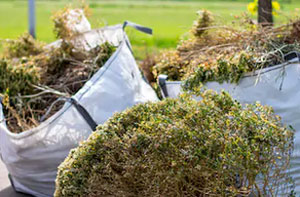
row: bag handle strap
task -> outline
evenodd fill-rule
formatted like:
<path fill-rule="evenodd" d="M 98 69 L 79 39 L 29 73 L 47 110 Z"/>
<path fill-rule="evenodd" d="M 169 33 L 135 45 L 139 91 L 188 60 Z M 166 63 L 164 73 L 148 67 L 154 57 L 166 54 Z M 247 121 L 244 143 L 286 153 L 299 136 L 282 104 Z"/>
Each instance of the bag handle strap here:
<path fill-rule="evenodd" d="M 74 105 L 77 111 L 78 111 L 88 124 L 92 130 L 93 131 L 95 131 L 97 127 L 97 124 L 85 108 L 77 102 L 74 98 L 70 98 L 69 100 L 68 98 L 68 102 L 69 102 L 73 105 Z"/>
<path fill-rule="evenodd" d="M 56 101 L 52 103 L 45 114 L 41 117 L 40 122 L 43 122 L 49 114 L 54 106 L 57 102 L 62 101 L 68 102 L 75 107 L 75 108 L 84 119 L 93 131 L 95 131 L 97 126 L 97 124 L 85 108 L 80 104 L 73 98 L 68 98 L 60 97 L 62 98 L 58 98 Z"/>
<path fill-rule="evenodd" d="M 295 58 L 299 58 L 296 60 L 300 61 L 300 53 L 297 51 L 292 51 L 290 52 L 284 56 L 285 61 L 289 61 Z"/>
<path fill-rule="evenodd" d="M 165 75 L 162 74 L 158 76 L 158 83 L 161 89 L 161 93 L 162 92 L 164 98 L 169 97 L 169 96 L 166 85 L 166 81 L 168 77 L 169 76 Z"/>
<path fill-rule="evenodd" d="M 153 34 L 153 30 L 150 28 L 143 26 L 140 25 L 129 21 L 125 21 L 123 24 L 122 30 L 123 29 L 124 31 L 126 27 L 129 26 L 130 26 L 141 32 L 151 35 Z"/>
<path fill-rule="evenodd" d="M 151 28 L 145 27 L 135 23 L 129 21 L 125 21 L 123 24 L 122 29 L 123 29 L 123 33 L 125 42 L 132 54 L 132 55 L 134 54 L 130 43 L 126 35 L 125 28 L 128 26 L 132 27 L 139 31 L 147 34 L 152 35 L 153 31 Z"/>
<path fill-rule="evenodd" d="M 59 98 L 50 105 L 50 106 L 44 115 L 41 117 L 39 122 L 41 123 L 42 122 L 47 118 L 49 114 L 52 110 L 52 109 L 54 106 L 56 104 L 61 101 L 67 101 L 67 98 L 63 97 L 61 97 Z"/>

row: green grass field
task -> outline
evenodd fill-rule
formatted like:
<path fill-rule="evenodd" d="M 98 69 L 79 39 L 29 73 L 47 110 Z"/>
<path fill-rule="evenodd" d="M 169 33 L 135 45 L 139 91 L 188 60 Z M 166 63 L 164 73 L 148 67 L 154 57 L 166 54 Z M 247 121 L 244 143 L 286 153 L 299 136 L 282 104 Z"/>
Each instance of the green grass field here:
<path fill-rule="evenodd" d="M 102 1 L 91 1 L 90 5 L 92 12 L 90 20 L 94 28 L 98 27 L 104 24 L 116 24 L 128 20 L 153 28 L 154 32 L 153 36 L 144 35 L 135 31 L 129 31 L 129 35 L 135 51 L 139 55 L 143 56 L 147 51 L 151 52 L 159 49 L 175 47 L 179 38 L 189 30 L 196 16 L 195 12 L 200 9 L 207 9 L 211 11 L 218 17 L 226 23 L 234 19 L 234 15 L 238 15 L 247 11 L 247 2 L 239 1 L 158 1 L 141 1 L 120 0 L 118 1 L 108 0 Z M 0 3 L 0 38 L 15 38 L 19 35 L 27 30 L 27 0 L 19 1 L 8 1 L 2 0 Z M 37 1 L 36 5 L 37 23 L 37 35 L 38 39 L 46 42 L 50 42 L 55 40 L 53 32 L 53 26 L 50 18 L 52 13 L 65 5 L 69 1 Z M 282 3 L 282 14 L 274 19 L 278 22 L 286 20 L 286 16 L 290 15 L 296 8 L 300 8 L 300 1 L 290 3 Z"/>

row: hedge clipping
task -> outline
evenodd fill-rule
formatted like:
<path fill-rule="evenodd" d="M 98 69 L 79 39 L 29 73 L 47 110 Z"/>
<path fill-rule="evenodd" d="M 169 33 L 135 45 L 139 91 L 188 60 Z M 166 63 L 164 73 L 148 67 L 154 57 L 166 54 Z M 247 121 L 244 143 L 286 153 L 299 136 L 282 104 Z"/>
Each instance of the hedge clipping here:
<path fill-rule="evenodd" d="M 231 98 L 229 94 L 224 92 L 218 94 L 211 90 L 207 90 L 198 93 L 203 99 L 199 101 L 194 100 L 191 95 L 185 93 L 176 99 L 168 99 L 155 103 L 147 103 L 138 105 L 121 113 L 117 113 L 103 125 L 98 126 L 97 130 L 84 142 L 77 148 L 72 150 L 64 162 L 60 165 L 56 182 L 55 197 L 68 196 L 143 196 L 148 197 L 163 196 L 248 196 L 251 192 L 265 196 L 271 196 L 290 181 L 289 177 L 284 173 L 289 164 L 289 155 L 293 145 L 293 131 L 282 126 L 279 117 L 275 115 L 270 107 L 263 106 L 259 103 L 243 106 Z M 262 185 L 258 183 L 257 178 L 260 173 Z"/>

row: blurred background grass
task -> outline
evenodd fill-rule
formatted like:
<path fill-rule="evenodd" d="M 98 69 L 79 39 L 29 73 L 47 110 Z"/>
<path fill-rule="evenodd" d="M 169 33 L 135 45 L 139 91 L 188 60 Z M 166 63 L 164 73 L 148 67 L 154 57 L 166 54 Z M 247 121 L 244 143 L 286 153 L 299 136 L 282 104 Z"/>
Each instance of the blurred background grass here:
<path fill-rule="evenodd" d="M 181 36 L 188 32 L 196 16 L 196 11 L 200 9 L 207 9 L 214 13 L 219 19 L 227 23 L 233 20 L 235 15 L 239 15 L 244 12 L 247 12 L 247 4 L 250 2 L 246 0 L 227 0 L 223 1 L 207 0 L 181 0 L 167 1 L 137 0 L 89 0 L 92 13 L 90 19 L 93 29 L 105 25 L 111 25 L 121 23 L 126 20 L 128 20 L 153 28 L 154 32 L 153 36 L 146 35 L 129 29 L 128 33 L 137 57 L 142 59 L 148 53 L 152 53 L 164 49 L 176 47 L 176 43 Z M 0 0 L 0 39 L 15 38 L 27 30 L 27 0 Z M 37 30 L 37 39 L 47 42 L 54 41 L 53 25 L 50 18 L 53 12 L 63 7 L 67 4 L 72 2 L 72 0 L 36 0 Z M 281 14 L 275 17 L 275 22 L 279 23 L 288 20 L 288 18 L 296 9 L 300 7 L 300 0 L 287 0 L 281 1 Z"/>

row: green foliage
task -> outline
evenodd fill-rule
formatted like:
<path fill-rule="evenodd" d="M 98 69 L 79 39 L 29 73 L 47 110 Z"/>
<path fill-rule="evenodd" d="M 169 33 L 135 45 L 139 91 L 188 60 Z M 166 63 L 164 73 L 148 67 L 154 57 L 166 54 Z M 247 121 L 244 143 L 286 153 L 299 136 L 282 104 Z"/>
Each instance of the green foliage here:
<path fill-rule="evenodd" d="M 198 87 L 203 83 L 214 81 L 221 83 L 225 82 L 232 83 L 238 83 L 243 74 L 251 70 L 253 70 L 253 66 L 255 63 L 246 57 L 243 53 L 240 57 L 238 64 L 227 62 L 229 61 L 223 60 L 219 60 L 216 67 L 208 67 L 205 65 L 200 65 L 197 71 L 189 78 L 185 81 L 183 86 L 185 90 L 191 90 L 195 87 Z"/>
<path fill-rule="evenodd" d="M 21 64 L 13 66 L 11 63 L 4 59 L 1 59 L 0 62 L 0 93 L 4 94 L 5 93 L 9 95 L 7 96 L 15 96 L 19 94 L 25 95 L 24 94 L 32 93 L 33 92 L 31 87 L 30 84 L 36 84 L 39 80 L 39 70 L 36 66 L 32 65 L 29 65 Z M 25 61 L 27 60 L 22 60 Z"/>
<path fill-rule="evenodd" d="M 42 52 L 43 51 L 44 43 L 34 40 L 34 39 L 30 34 L 26 33 L 24 33 L 15 40 L 8 39 L 3 42 L 4 48 L 4 56 L 7 58 L 20 58 L 25 56 L 36 55 Z"/>
<path fill-rule="evenodd" d="M 147 197 L 158 196 L 235 196 L 239 195 L 248 196 L 252 190 L 263 196 L 273 196 L 281 184 L 288 182 L 290 178 L 284 173 L 289 164 L 289 155 L 293 145 L 293 132 L 281 125 L 279 117 L 275 116 L 271 108 L 257 104 L 242 106 L 223 91 L 220 95 L 208 89 L 207 91 L 196 93 L 202 97 L 201 101 L 194 100 L 191 95 L 185 94 L 177 99 L 167 99 L 161 102 L 140 104 L 121 113 L 117 113 L 103 125 L 99 125 L 96 131 L 84 142 L 77 148 L 72 150 L 64 162 L 60 165 L 56 182 L 55 197 L 68 196 L 143 196 Z M 256 182 L 259 173 L 263 178 L 263 187 L 258 188 Z"/>
<path fill-rule="evenodd" d="M 259 57 L 256 53 L 248 49 L 247 54 L 244 51 L 237 55 L 239 61 L 237 61 L 232 58 L 228 60 L 224 59 L 219 59 L 214 66 L 205 64 L 201 64 L 197 67 L 193 73 L 189 73 L 189 77 L 184 81 L 183 88 L 186 90 L 192 90 L 206 83 L 215 81 L 221 83 L 225 82 L 230 83 L 235 83 L 237 84 L 244 75 L 244 74 L 254 72 L 257 70 L 285 62 L 284 55 L 292 51 L 300 51 L 300 45 L 296 42 L 292 44 L 278 43 L 273 42 L 272 45 L 270 44 L 265 45 L 264 50 Z"/>
<path fill-rule="evenodd" d="M 25 128 L 22 120 L 23 119 L 19 118 L 27 112 L 25 110 L 20 113 L 17 112 L 17 108 L 27 107 L 31 104 L 26 99 L 22 100 L 17 97 L 23 95 L 34 94 L 35 90 L 32 88 L 32 84 L 38 84 L 40 77 L 40 71 L 38 67 L 30 64 L 26 64 L 27 59 L 22 57 L 20 64 L 12 64 L 12 62 L 5 59 L 0 59 L 0 95 L 3 100 L 2 102 L 4 106 L 5 115 L 7 122 L 6 121 L 7 126 L 15 132 L 19 132 L 19 127 L 23 127 Z M 29 114 L 30 117 L 33 114 Z"/>
<path fill-rule="evenodd" d="M 103 44 L 95 48 L 93 51 L 95 54 L 95 62 L 97 66 L 98 64 L 98 68 L 101 68 L 111 56 L 115 51 L 116 49 L 117 48 L 113 46 L 108 42 L 104 42 Z"/>
<path fill-rule="evenodd" d="M 184 72 L 184 68 L 187 67 L 187 64 L 182 61 L 177 51 L 171 50 L 170 51 L 166 51 L 162 53 L 161 52 L 161 56 L 157 58 L 157 62 L 153 68 L 153 74 L 155 78 L 157 78 L 159 74 L 167 74 L 169 79 L 170 80 L 174 80 L 174 81 L 182 79 L 185 73 Z"/>

